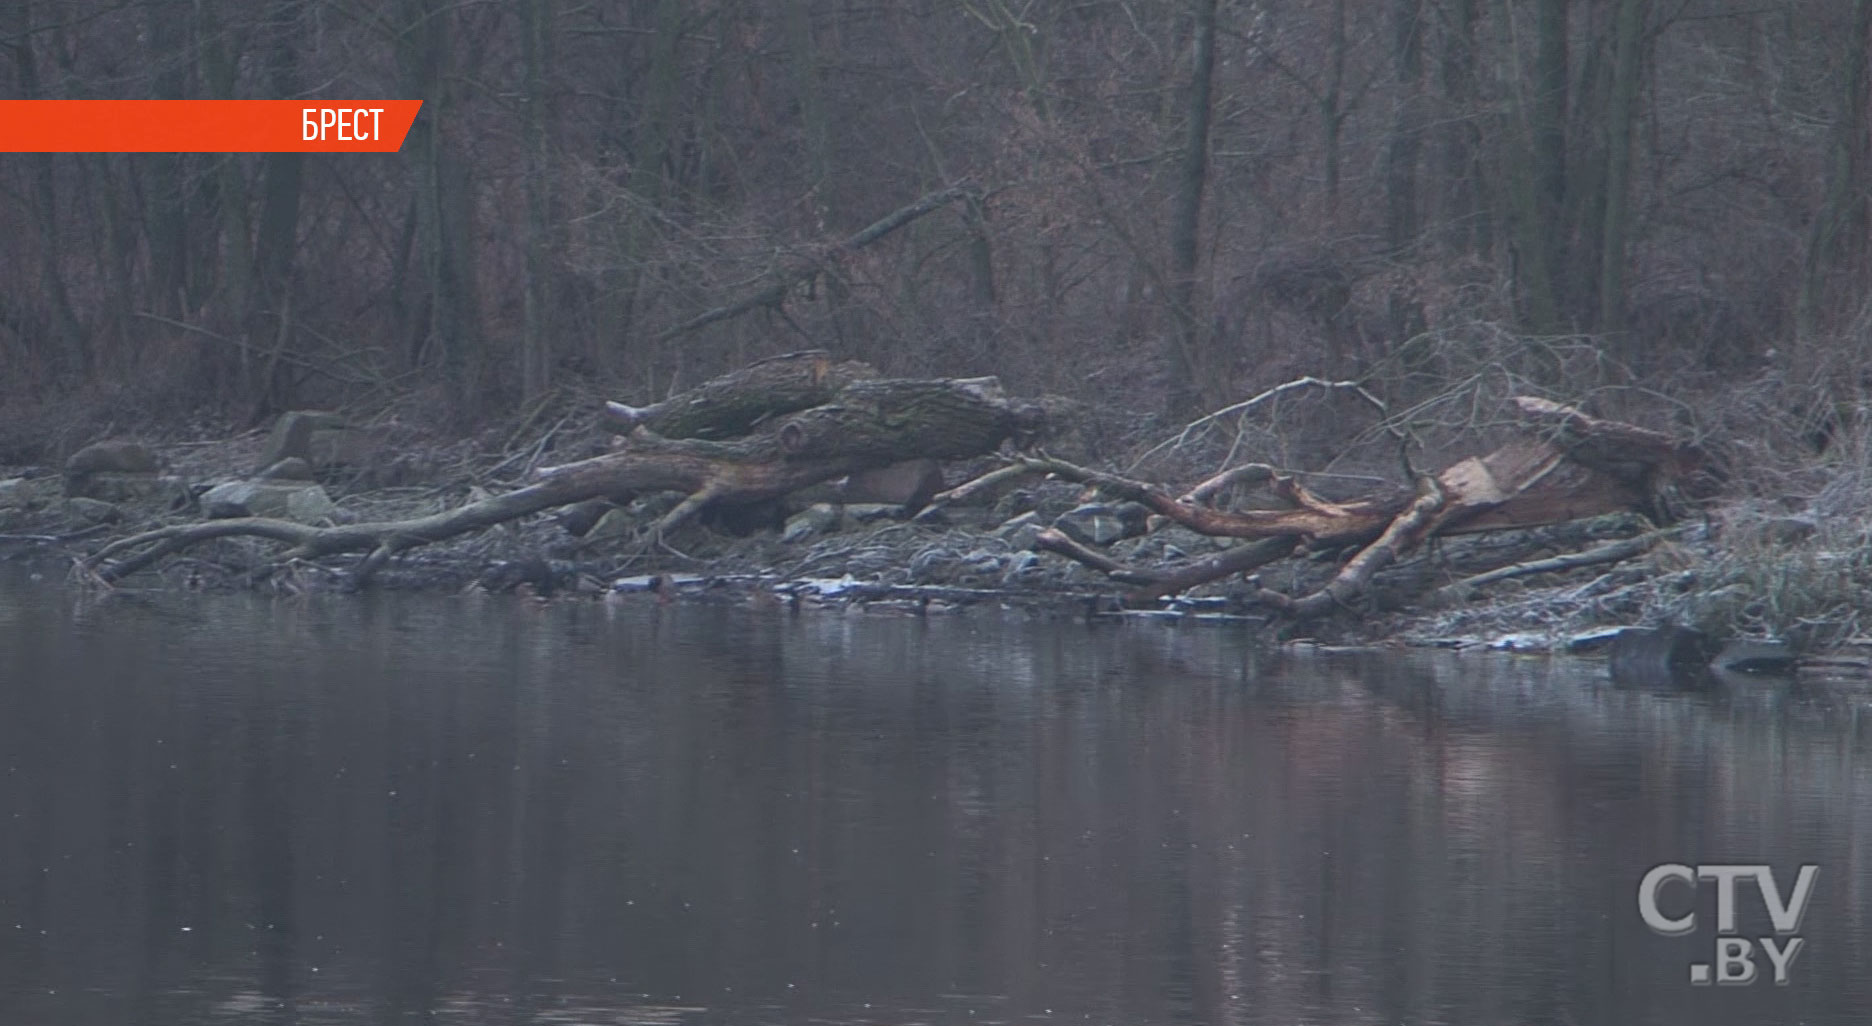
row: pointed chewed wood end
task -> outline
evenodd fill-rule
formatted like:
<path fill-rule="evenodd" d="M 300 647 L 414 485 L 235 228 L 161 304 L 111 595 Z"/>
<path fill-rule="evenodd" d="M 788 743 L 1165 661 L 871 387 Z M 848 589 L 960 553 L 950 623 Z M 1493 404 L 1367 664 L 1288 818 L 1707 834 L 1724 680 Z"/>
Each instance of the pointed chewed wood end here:
<path fill-rule="evenodd" d="M 607 430 L 619 434 L 630 434 L 645 419 L 646 410 L 613 401 L 608 401 L 604 404 L 602 424 Z"/>

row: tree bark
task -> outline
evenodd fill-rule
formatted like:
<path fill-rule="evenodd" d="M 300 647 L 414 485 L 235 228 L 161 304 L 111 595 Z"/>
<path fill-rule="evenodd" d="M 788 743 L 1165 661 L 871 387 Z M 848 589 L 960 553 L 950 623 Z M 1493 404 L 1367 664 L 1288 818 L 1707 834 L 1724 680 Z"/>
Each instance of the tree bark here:
<path fill-rule="evenodd" d="M 519 355 L 522 403 L 531 402 L 547 390 L 551 376 L 551 317 L 549 253 L 552 246 L 551 199 L 550 107 L 546 93 L 546 67 L 550 59 L 553 18 L 553 0 L 526 0 L 522 9 L 525 177 L 524 190 L 526 207 L 522 337 Z"/>
<path fill-rule="evenodd" d="M 1387 244 L 1396 253 L 1401 253 L 1415 242 L 1418 232 L 1417 166 L 1421 147 L 1422 120 L 1420 86 L 1422 66 L 1421 0 L 1392 0 L 1392 54 L 1395 89 L 1393 120 L 1385 155 L 1386 223 Z"/>
<path fill-rule="evenodd" d="M 620 452 L 539 471 L 537 484 L 438 514 L 401 521 L 322 527 L 264 518 L 239 518 L 168 527 L 115 541 L 87 561 L 106 580 L 116 580 L 191 545 L 216 538 L 251 536 L 292 544 L 283 558 L 314 558 L 344 552 L 369 552 L 355 574 L 361 584 L 395 554 L 543 510 L 594 498 L 677 490 L 689 496 L 652 529 L 652 537 L 663 536 L 709 506 L 773 499 L 812 484 L 915 458 L 964 458 L 994 451 L 1003 441 L 1035 431 L 1042 416 L 1038 408 L 1006 399 L 995 379 L 966 380 L 871 380 L 849 383 L 828 403 L 772 421 L 752 435 L 727 441 L 663 438 L 639 428 Z"/>
<path fill-rule="evenodd" d="M 1632 156 L 1639 84 L 1642 68 L 1642 39 L 1646 10 L 1645 0 L 1620 0 L 1615 27 L 1613 83 L 1605 121 L 1607 149 L 1603 187 L 1605 198 L 1603 230 L 1600 234 L 1601 256 L 1599 267 L 1597 328 L 1602 331 L 1622 330 L 1625 318 L 1627 249 Z"/>
<path fill-rule="evenodd" d="M 859 362 L 833 363 L 826 352 L 817 350 L 783 355 L 761 361 L 656 404 L 641 408 L 613 402 L 606 404 L 604 427 L 618 433 L 629 433 L 641 427 L 666 438 L 722 439 L 745 434 L 766 419 L 830 402 L 846 385 L 878 377 L 874 369 Z"/>
<path fill-rule="evenodd" d="M 1831 280 L 1842 271 L 1863 271 L 1868 256 L 1868 201 L 1864 183 L 1872 145 L 1872 120 L 1868 119 L 1868 51 L 1872 46 L 1872 0 L 1854 0 L 1849 32 L 1841 52 L 1840 90 L 1828 150 L 1826 196 L 1810 232 L 1796 307 L 1796 333 L 1803 338 L 1813 336 L 1822 325 L 1822 311 Z M 1850 272 L 1840 277 L 1854 280 Z"/>
<path fill-rule="evenodd" d="M 411 128 L 406 144 L 414 171 L 418 218 L 418 248 L 425 272 L 427 321 L 417 326 L 418 337 L 412 349 L 418 365 L 431 350 L 439 351 L 439 361 L 457 401 L 467 406 L 478 399 L 483 357 L 474 229 L 473 178 L 450 133 L 454 130 L 455 12 L 440 0 L 405 0 L 400 7 L 402 25 L 396 53 L 405 94 L 423 99 L 424 109 Z"/>
<path fill-rule="evenodd" d="M 1195 0 L 1195 30 L 1185 136 L 1170 227 L 1172 303 L 1176 323 L 1178 386 L 1171 398 L 1174 406 L 1182 408 L 1207 398 L 1210 388 L 1202 326 L 1196 308 L 1200 224 L 1205 190 L 1208 182 L 1208 157 L 1215 56 L 1215 38 L 1218 0 Z"/>
<path fill-rule="evenodd" d="M 63 269 L 63 237 L 53 154 L 33 154 L 29 158 L 33 203 L 33 225 L 39 238 L 40 278 L 52 306 L 53 331 L 58 344 L 55 373 L 85 374 L 91 370 L 90 350 L 85 341 L 85 332 L 71 300 Z M 36 30 L 30 0 L 16 0 L 7 27 L 15 40 L 13 47 L 17 85 L 23 100 L 43 99 L 36 52 Z"/>

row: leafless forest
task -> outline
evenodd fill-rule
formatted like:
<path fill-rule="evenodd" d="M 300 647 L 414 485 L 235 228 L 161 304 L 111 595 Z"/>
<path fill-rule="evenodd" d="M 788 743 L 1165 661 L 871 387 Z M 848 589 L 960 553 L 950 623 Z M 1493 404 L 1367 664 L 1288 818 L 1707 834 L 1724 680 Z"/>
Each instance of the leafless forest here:
<path fill-rule="evenodd" d="M 1768 380 L 1829 410 L 1856 399 L 1868 330 L 1871 0 L 1082 0 L 633 0 L 394 0 L 13 0 L 2 13 L 10 98 L 422 98 L 425 109 L 398 155 L 9 155 L 1 158 L 0 461 L 29 461 L 125 422 L 242 429 L 293 406 L 395 402 L 407 418 L 460 428 L 510 415 L 564 389 L 651 399 L 760 356 L 819 345 L 898 374 L 999 374 L 1013 391 L 1057 393 L 1182 419 L 1300 374 L 1361 378 L 1390 396 L 1504 363 L 1541 388 L 1632 386 L 1682 394 Z M 892 212 L 956 185 L 951 201 L 864 245 L 839 245 Z"/>

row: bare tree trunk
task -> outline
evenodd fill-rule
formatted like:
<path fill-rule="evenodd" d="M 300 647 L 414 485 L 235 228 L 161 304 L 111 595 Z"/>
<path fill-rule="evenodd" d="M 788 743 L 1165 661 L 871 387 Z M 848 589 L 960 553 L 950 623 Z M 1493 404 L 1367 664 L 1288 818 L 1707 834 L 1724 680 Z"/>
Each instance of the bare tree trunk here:
<path fill-rule="evenodd" d="M 1333 0 L 1331 31 L 1328 58 L 1328 81 L 1319 99 L 1322 117 L 1326 208 L 1329 216 L 1337 216 L 1341 173 L 1341 134 L 1347 111 L 1342 109 L 1347 53 L 1349 43 L 1346 27 L 1346 0 Z"/>
<path fill-rule="evenodd" d="M 1642 69 L 1642 39 L 1646 10 L 1645 0 L 1621 0 L 1615 28 L 1613 83 L 1606 119 L 1607 152 L 1606 156 L 1604 225 L 1601 238 L 1598 297 L 1599 301 L 1598 326 L 1603 332 L 1622 329 L 1625 317 L 1627 246 L 1634 122 L 1636 117 L 1638 87 Z"/>
<path fill-rule="evenodd" d="M 1442 233 L 1446 247 L 1458 253 L 1486 253 L 1493 244 L 1487 215 L 1489 207 L 1482 193 L 1485 183 L 1479 166 L 1480 132 L 1477 124 L 1476 43 L 1476 0 L 1452 0 L 1448 5 L 1448 24 L 1443 36 L 1439 73 L 1444 113 L 1441 127 Z"/>
<path fill-rule="evenodd" d="M 183 313 L 183 292 L 190 270 L 183 154 L 142 154 L 146 187 L 144 229 L 150 255 L 150 280 L 154 308 L 172 316 Z M 149 0 L 147 7 L 147 53 L 154 72 L 151 97 L 160 100 L 179 100 L 185 98 L 188 50 L 186 29 L 190 22 L 188 5 L 172 0 Z"/>
<path fill-rule="evenodd" d="M 1208 179 L 1208 158 L 1218 0 L 1195 0 L 1195 33 L 1185 138 L 1170 229 L 1172 304 L 1177 326 L 1178 387 L 1173 390 L 1172 403 L 1180 406 L 1205 399 L 1210 386 L 1205 370 L 1210 362 L 1202 351 L 1205 341 L 1196 308 L 1199 233 L 1204 194 Z"/>
<path fill-rule="evenodd" d="M 1796 313 L 1796 333 L 1807 338 L 1819 330 L 1829 282 L 1840 271 L 1863 270 L 1868 250 L 1868 213 L 1865 180 L 1869 159 L 1867 134 L 1872 131 L 1868 118 L 1868 47 L 1872 45 L 1872 0 L 1854 0 L 1850 36 L 1844 41 L 1838 105 L 1829 150 L 1829 164 L 1825 199 L 1810 233 Z"/>
<path fill-rule="evenodd" d="M 645 279 L 645 266 L 652 236 L 651 219 L 645 212 L 662 202 L 676 127 L 677 90 L 681 82 L 679 61 L 685 0 L 658 0 L 653 7 L 644 97 L 635 107 L 640 117 L 627 134 L 631 164 L 628 186 L 634 201 L 621 218 L 618 267 L 607 273 L 601 322 L 617 331 L 610 339 L 614 355 L 636 331 Z"/>
<path fill-rule="evenodd" d="M 819 76 L 820 71 L 812 27 L 812 0 L 787 0 L 786 21 L 791 60 L 800 107 L 801 122 L 805 137 L 805 150 L 811 185 L 817 200 L 815 212 L 822 222 L 815 227 L 824 232 L 823 217 L 828 201 L 825 191 L 831 168 L 829 152 L 830 140 Z"/>
<path fill-rule="evenodd" d="M 264 408 L 263 389 L 257 385 L 249 327 L 254 305 L 254 266 L 252 192 L 243 161 L 238 155 L 221 156 L 215 171 L 217 205 L 219 209 L 219 276 L 216 284 L 220 326 L 240 344 L 234 352 L 225 355 L 237 364 L 234 376 L 243 400 L 249 404 L 251 419 L 257 421 L 268 411 Z M 201 43 L 201 71 L 206 94 L 215 101 L 239 100 L 236 86 L 242 54 L 233 49 L 235 34 L 222 18 L 223 8 L 212 0 L 205 0 L 196 7 Z"/>
<path fill-rule="evenodd" d="M 523 335 L 520 352 L 522 402 L 529 402 L 545 392 L 551 382 L 551 320 L 548 255 L 551 239 L 551 219 L 549 126 L 550 113 L 546 94 L 545 69 L 549 56 L 553 19 L 553 0 L 526 0 L 523 11 L 524 117 L 523 133 L 526 150 L 526 177 L 524 188 L 526 201 Z"/>
<path fill-rule="evenodd" d="M 1386 235 L 1388 244 L 1394 252 L 1401 252 L 1414 243 L 1418 233 L 1417 165 L 1421 146 L 1422 121 L 1420 83 L 1422 73 L 1421 0 L 1392 0 L 1394 74 L 1397 91 L 1390 137 L 1385 156 L 1385 181 L 1387 205 Z"/>
<path fill-rule="evenodd" d="M 260 217 L 253 251 L 258 290 L 256 307 L 249 313 L 248 336 L 273 338 L 275 347 L 257 401 L 264 412 L 284 407 L 292 401 L 283 373 L 291 360 L 292 332 L 288 323 L 295 260 L 297 256 L 304 155 L 297 153 L 269 153 L 260 157 Z M 288 99 L 299 94 L 299 35 L 304 0 L 275 0 L 271 7 L 270 42 L 266 55 L 270 90 L 276 98 Z"/>
<path fill-rule="evenodd" d="M 1514 231 L 1514 275 L 1522 293 L 1526 318 L 1533 331 L 1551 333 L 1564 330 L 1566 259 L 1569 239 L 1565 224 L 1567 184 L 1566 112 L 1568 108 L 1568 0 L 1538 0 L 1536 10 L 1536 59 L 1530 95 L 1517 104 L 1519 143 L 1511 147 L 1513 155 L 1504 176 Z M 1513 17 L 1505 4 L 1497 11 L 1500 17 Z"/>
<path fill-rule="evenodd" d="M 57 343 L 56 372 L 88 374 L 91 362 L 83 328 L 73 306 L 63 273 L 63 230 L 60 217 L 54 158 L 51 154 L 35 154 L 30 156 L 33 203 L 32 218 L 39 239 L 40 279 L 52 306 L 52 322 Z M 30 0 L 17 0 L 8 28 L 16 40 L 13 47 L 17 84 L 21 97 L 29 100 L 43 98 L 35 49 L 35 34 Z"/>
<path fill-rule="evenodd" d="M 404 28 L 399 40 L 398 57 L 406 94 L 423 98 L 425 106 L 408 135 L 407 147 L 414 163 L 419 216 L 419 247 L 426 271 L 429 315 L 417 353 L 439 349 L 440 362 L 462 411 L 468 412 L 480 397 L 483 352 L 475 262 L 473 183 L 469 166 L 448 134 L 453 131 L 454 13 L 438 0 L 406 0 L 401 9 Z"/>

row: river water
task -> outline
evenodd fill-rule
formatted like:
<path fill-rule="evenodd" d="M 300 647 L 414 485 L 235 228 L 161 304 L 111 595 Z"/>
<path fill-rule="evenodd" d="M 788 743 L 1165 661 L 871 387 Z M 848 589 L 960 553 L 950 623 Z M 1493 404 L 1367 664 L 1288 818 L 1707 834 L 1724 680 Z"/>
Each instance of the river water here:
<path fill-rule="evenodd" d="M 532 606 L 504 599 L 165 597 L 81 601 L 45 587 L 0 586 L 0 1024 L 382 1023 L 541 1024 L 970 1023 L 1859 1023 L 1872 1007 L 1872 718 L 1853 700 L 1760 687 L 1705 695 L 1614 689 L 1592 662 L 1412 655 L 1349 657 L 1260 651 L 1235 629 L 1054 622 L 986 612 L 924 618 L 624 602 Z M 1638 880 L 1657 863 L 1770 863 L 1787 893 L 1801 863 L 1820 866 L 1787 985 L 1777 987 L 1758 943 L 1753 986 L 1691 986 L 1690 966 L 1716 956 L 1716 885 L 1664 890 L 1666 913 L 1698 912 L 1692 934 L 1662 937 L 1639 919 Z M 1741 937 L 1774 936 L 1756 887 L 1736 886 Z"/>

